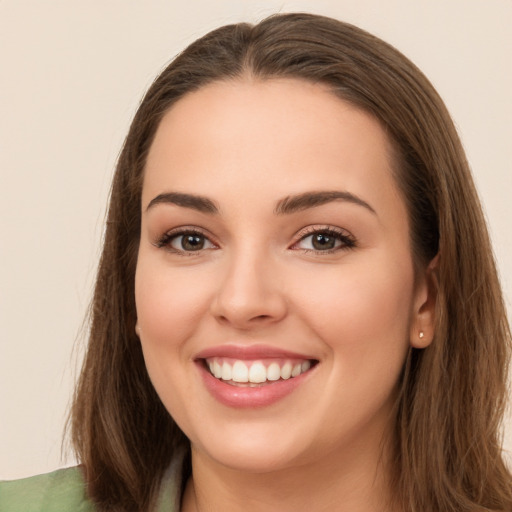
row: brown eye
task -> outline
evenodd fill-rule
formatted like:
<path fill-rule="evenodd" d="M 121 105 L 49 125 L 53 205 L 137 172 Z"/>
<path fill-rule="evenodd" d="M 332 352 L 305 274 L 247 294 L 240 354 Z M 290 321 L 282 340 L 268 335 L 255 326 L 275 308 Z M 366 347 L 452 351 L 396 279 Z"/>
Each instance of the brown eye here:
<path fill-rule="evenodd" d="M 316 232 L 312 234 L 307 236 L 306 236 L 300 240 L 297 246 L 301 249 L 317 251 L 327 251 L 335 249 L 343 245 L 340 239 L 340 235 L 327 232 Z"/>
<path fill-rule="evenodd" d="M 213 244 L 203 235 L 198 233 L 183 233 L 173 237 L 169 244 L 172 248 L 178 251 L 185 252 L 190 252 L 199 251 L 205 249 L 214 248 Z"/>
<path fill-rule="evenodd" d="M 311 236 L 311 244 L 315 250 L 327 250 L 335 248 L 336 244 L 336 238 L 328 234 L 324 233 L 317 233 Z"/>
<path fill-rule="evenodd" d="M 321 253 L 322 252 L 326 253 L 333 252 L 338 250 L 351 248 L 355 247 L 355 240 L 350 235 L 333 230 L 319 229 L 304 236 L 295 244 L 294 248 L 306 251 Z"/>

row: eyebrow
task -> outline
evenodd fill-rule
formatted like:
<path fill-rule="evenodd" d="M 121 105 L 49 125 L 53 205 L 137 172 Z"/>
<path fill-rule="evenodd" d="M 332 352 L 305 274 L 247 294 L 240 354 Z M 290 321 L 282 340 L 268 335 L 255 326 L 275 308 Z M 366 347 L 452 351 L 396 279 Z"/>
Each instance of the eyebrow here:
<path fill-rule="evenodd" d="M 206 197 L 183 193 L 173 192 L 160 194 L 151 200 L 147 207 L 146 211 L 158 204 L 173 204 L 182 207 L 193 209 L 203 213 L 218 214 L 219 210 L 218 206 L 211 200 Z"/>
<path fill-rule="evenodd" d="M 289 196 L 283 199 L 278 202 L 274 211 L 276 214 L 283 215 L 291 214 L 300 211 L 316 207 L 335 201 L 342 201 L 362 206 L 371 212 L 376 215 L 376 211 L 366 202 L 357 196 L 347 191 L 319 191 L 317 192 L 307 192 L 293 196 Z"/>
<path fill-rule="evenodd" d="M 374 214 L 376 214 L 375 210 L 366 202 L 357 196 L 347 191 L 317 191 L 315 192 L 307 192 L 292 196 L 288 196 L 278 201 L 273 213 L 280 215 L 288 215 L 300 211 L 320 206 L 335 201 L 343 201 L 362 206 Z M 182 207 L 193 209 L 203 213 L 214 214 L 219 214 L 219 207 L 212 200 L 207 197 L 184 193 L 172 192 L 160 194 L 151 200 L 147 207 L 146 211 L 158 204 L 173 204 Z"/>

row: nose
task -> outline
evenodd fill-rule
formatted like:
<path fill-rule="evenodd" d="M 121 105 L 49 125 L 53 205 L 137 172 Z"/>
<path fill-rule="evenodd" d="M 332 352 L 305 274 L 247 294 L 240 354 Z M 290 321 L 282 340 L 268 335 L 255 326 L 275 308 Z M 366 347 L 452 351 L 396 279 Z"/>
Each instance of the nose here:
<path fill-rule="evenodd" d="M 279 269 L 275 261 L 263 255 L 247 254 L 238 254 L 226 261 L 226 269 L 219 282 L 218 290 L 211 304 L 211 314 L 220 322 L 240 330 L 249 330 L 270 325 L 283 319 L 287 313 L 287 303 L 284 289 L 281 282 Z"/>

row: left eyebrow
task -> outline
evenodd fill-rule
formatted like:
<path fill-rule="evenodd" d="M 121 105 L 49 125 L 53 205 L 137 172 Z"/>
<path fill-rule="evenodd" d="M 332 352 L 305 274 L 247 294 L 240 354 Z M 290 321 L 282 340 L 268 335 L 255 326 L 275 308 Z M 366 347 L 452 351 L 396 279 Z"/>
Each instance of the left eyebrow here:
<path fill-rule="evenodd" d="M 288 196 L 280 200 L 277 204 L 274 210 L 275 214 L 284 215 L 291 214 L 303 210 L 320 206 L 335 201 L 342 201 L 347 202 L 361 206 L 365 208 L 376 215 L 376 211 L 366 202 L 357 196 L 347 191 L 320 191 L 316 192 L 308 192 L 292 196 Z"/>
<path fill-rule="evenodd" d="M 174 204 L 181 207 L 193 209 L 203 213 L 214 214 L 219 214 L 219 209 L 215 203 L 207 197 L 190 194 L 174 192 L 159 194 L 159 195 L 152 199 L 146 209 L 147 211 L 158 204 Z"/>

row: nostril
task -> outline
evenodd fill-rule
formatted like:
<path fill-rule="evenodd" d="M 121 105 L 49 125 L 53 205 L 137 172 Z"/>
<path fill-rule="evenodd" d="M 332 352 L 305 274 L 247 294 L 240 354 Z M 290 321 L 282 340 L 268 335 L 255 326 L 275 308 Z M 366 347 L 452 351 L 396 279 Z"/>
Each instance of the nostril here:
<path fill-rule="evenodd" d="M 256 324 L 261 324 L 267 322 L 271 322 L 273 318 L 272 315 L 263 315 L 249 316 L 246 318 L 239 319 L 234 315 L 219 315 L 215 318 L 222 324 L 244 324 L 239 326 L 245 328 L 246 328 Z"/>

